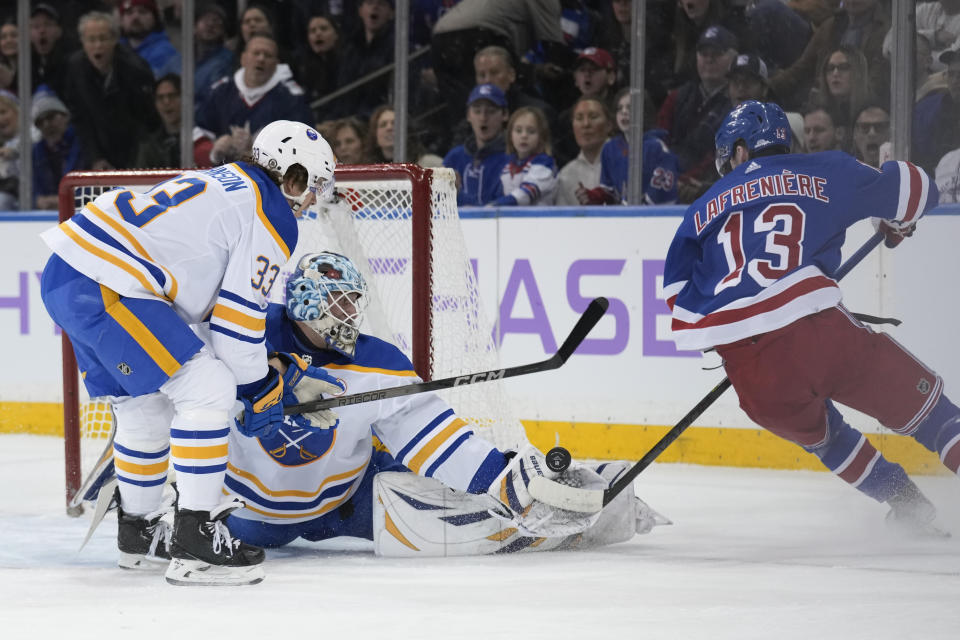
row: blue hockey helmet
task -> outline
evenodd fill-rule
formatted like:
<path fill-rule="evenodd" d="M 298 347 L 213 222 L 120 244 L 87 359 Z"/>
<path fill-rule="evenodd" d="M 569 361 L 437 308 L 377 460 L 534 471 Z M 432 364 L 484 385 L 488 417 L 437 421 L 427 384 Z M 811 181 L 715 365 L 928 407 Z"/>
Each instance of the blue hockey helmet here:
<path fill-rule="evenodd" d="M 365 307 L 368 302 L 366 281 L 353 262 L 343 255 L 331 252 L 305 254 L 298 262 L 296 271 L 289 278 L 286 288 L 286 313 L 291 319 L 303 323 L 312 331 L 320 337 L 325 345 L 349 357 L 353 357 Z"/>
<path fill-rule="evenodd" d="M 780 146 L 789 151 L 791 144 L 791 129 L 786 115 L 780 106 L 775 103 L 763 103 L 752 99 L 740 104 L 729 113 L 717 131 L 715 139 L 716 156 L 715 160 L 718 173 L 722 176 L 731 170 L 730 161 L 738 142 L 742 142 L 751 154 L 769 147 Z"/>

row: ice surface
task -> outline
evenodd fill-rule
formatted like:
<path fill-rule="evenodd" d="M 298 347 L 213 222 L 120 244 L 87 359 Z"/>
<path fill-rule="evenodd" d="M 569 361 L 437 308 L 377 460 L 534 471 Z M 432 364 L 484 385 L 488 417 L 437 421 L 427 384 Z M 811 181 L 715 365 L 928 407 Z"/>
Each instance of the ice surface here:
<path fill-rule="evenodd" d="M 0 501 L 0 636 L 6 639 L 58 637 L 72 639 L 209 637 L 229 639 L 291 637 L 355 640 L 388 638 L 651 639 L 955 640 L 960 637 L 960 480 L 954 477 L 920 477 L 917 482 L 940 509 L 942 523 L 958 536 L 948 540 L 914 540 L 894 535 L 883 526 L 884 509 L 825 473 L 750 470 L 655 464 L 638 478 L 638 494 L 676 523 L 626 543 L 597 550 L 458 559 L 390 560 L 373 557 L 370 542 L 349 540 L 320 544 L 300 542 L 268 554 L 265 581 L 256 587 L 169 587 L 160 574 L 116 569 L 115 518 L 111 513 L 83 552 L 76 552 L 89 521 L 66 517 L 63 506 L 62 440 L 42 436 L 0 435 L 0 473 L 5 489 Z"/>

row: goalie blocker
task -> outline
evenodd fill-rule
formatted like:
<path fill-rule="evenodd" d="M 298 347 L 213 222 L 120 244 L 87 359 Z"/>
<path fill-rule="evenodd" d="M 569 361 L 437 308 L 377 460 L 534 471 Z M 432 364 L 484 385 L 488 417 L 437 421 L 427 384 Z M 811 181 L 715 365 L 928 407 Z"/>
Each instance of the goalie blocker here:
<path fill-rule="evenodd" d="M 373 523 L 375 555 L 386 557 L 434 557 L 463 556 L 594 547 L 628 541 L 635 535 L 649 532 L 655 526 L 671 522 L 649 507 L 628 488 L 603 509 L 596 521 L 583 531 L 567 535 L 547 536 L 530 535 L 508 521 L 494 516 L 490 511 L 498 509 L 498 501 L 488 494 L 478 495 L 454 490 L 435 480 L 404 472 L 381 472 L 375 478 L 373 484 Z M 610 485 L 629 468 L 629 462 L 615 462 L 597 466 L 596 471 Z"/>

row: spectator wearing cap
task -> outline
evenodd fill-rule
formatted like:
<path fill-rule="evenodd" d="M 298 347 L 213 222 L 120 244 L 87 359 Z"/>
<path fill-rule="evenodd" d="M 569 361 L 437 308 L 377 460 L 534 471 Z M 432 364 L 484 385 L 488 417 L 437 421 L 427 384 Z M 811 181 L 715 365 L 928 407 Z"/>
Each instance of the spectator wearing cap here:
<path fill-rule="evenodd" d="M 509 160 L 505 145 L 504 128 L 508 114 L 507 101 L 502 91 L 495 85 L 487 83 L 475 86 L 467 99 L 467 119 L 471 126 L 473 134 L 465 143 L 450 150 L 443 159 L 443 166 L 454 169 L 457 175 L 458 192 L 457 205 L 484 205 L 492 202 L 502 195 L 501 173 Z"/>
<path fill-rule="evenodd" d="M 337 78 L 338 86 L 343 86 L 392 63 L 394 50 L 394 34 L 393 21 L 394 15 L 393 0 L 360 0 L 356 7 L 361 22 L 356 30 L 345 36 L 339 58 Z M 391 85 L 391 75 L 385 74 L 348 93 L 336 102 L 336 112 L 338 116 L 355 115 L 369 117 L 378 106 L 388 102 Z"/>
<path fill-rule="evenodd" d="M 817 71 L 822 68 L 825 59 L 842 45 L 852 47 L 864 55 L 869 73 L 868 84 L 873 96 L 889 96 L 890 67 L 882 53 L 882 44 L 890 25 L 889 7 L 878 0 L 847 0 L 835 14 L 823 22 L 813 34 L 800 57 L 788 67 L 781 69 L 770 78 L 771 87 L 783 103 L 783 108 L 795 108 L 806 102 L 809 91 L 815 83 Z"/>
<path fill-rule="evenodd" d="M 66 74 L 67 58 L 80 47 L 74 38 L 62 31 L 60 12 L 50 4 L 42 2 L 34 5 L 31 11 L 29 24 L 32 55 L 31 61 L 32 69 L 32 90 L 36 91 L 41 85 L 45 85 L 57 95 L 63 96 Z"/>
<path fill-rule="evenodd" d="M 727 74 L 728 86 L 728 93 L 732 109 L 747 100 L 755 100 L 763 102 L 776 101 L 770 95 L 770 90 L 768 82 L 768 71 L 766 63 L 756 55 L 748 54 L 740 54 L 734 60 Z"/>
<path fill-rule="evenodd" d="M 72 116 L 84 153 L 88 155 L 90 168 L 97 170 L 133 168 L 136 155 L 136 146 L 129 141 L 141 139 L 149 131 L 159 126 L 159 119 L 153 101 L 153 73 L 145 61 L 118 43 L 118 28 L 113 16 L 102 12 L 90 12 L 81 17 L 78 26 L 83 50 L 74 53 L 68 61 L 63 98 Z"/>
<path fill-rule="evenodd" d="M 313 125 L 313 117 L 302 88 L 294 81 L 289 65 L 279 63 L 277 44 L 270 35 L 253 35 L 247 42 L 241 58 L 242 66 L 231 76 L 222 78 L 214 84 L 207 99 L 196 107 L 196 124 L 216 140 L 211 159 L 215 164 L 237 159 L 249 150 L 252 136 L 265 125 L 276 120 L 292 120 Z"/>
<path fill-rule="evenodd" d="M 927 171 L 933 172 L 942 156 L 960 146 L 960 51 L 947 50 L 940 55 L 940 60 L 946 67 L 946 77 L 947 85 L 945 89 L 932 92 L 922 99 L 915 105 L 913 117 L 912 159 Z"/>
<path fill-rule="evenodd" d="M 181 73 L 181 56 L 166 34 L 155 0 L 122 0 L 120 6 L 121 32 L 123 36 L 121 42 L 129 46 L 133 51 L 147 62 L 156 78 L 172 73 Z"/>
<path fill-rule="evenodd" d="M 732 107 L 727 92 L 727 73 L 737 55 L 737 42 L 735 36 L 723 26 L 712 25 L 703 32 L 697 45 L 697 78 L 670 92 L 658 112 L 658 127 L 667 130 L 667 146 L 677 155 L 680 173 L 677 199 L 682 203 L 690 203 L 717 178 L 714 163 L 714 138 L 716 130 Z"/>
<path fill-rule="evenodd" d="M 610 53 L 602 49 L 592 47 L 583 50 L 578 57 L 573 72 L 574 85 L 578 93 L 576 100 L 585 97 L 594 98 L 601 101 L 613 110 L 612 100 L 615 92 L 616 70 L 614 61 Z M 572 107 L 561 112 L 555 134 L 554 152 L 558 163 L 562 166 L 577 156 L 578 150 L 572 128 Z"/>
<path fill-rule="evenodd" d="M 226 12 L 217 2 L 211 1 L 197 3 L 194 27 L 195 61 L 194 83 L 195 89 L 194 104 L 201 104 L 206 100 L 213 84 L 222 77 L 229 75 L 233 68 L 234 53 L 225 46 L 227 16 Z"/>
<path fill-rule="evenodd" d="M 39 93 L 33 98 L 32 115 L 34 124 L 40 133 L 41 139 L 34 144 L 32 154 L 32 191 L 34 199 L 34 206 L 39 209 L 56 209 L 58 205 L 58 189 L 61 178 L 70 171 L 85 169 L 80 141 L 70 121 L 70 113 L 62 101 L 51 93 Z"/>

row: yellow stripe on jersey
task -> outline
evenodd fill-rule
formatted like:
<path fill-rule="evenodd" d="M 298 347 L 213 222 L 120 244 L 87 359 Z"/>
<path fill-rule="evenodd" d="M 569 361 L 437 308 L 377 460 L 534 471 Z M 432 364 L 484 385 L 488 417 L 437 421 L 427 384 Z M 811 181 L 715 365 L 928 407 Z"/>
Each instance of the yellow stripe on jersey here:
<path fill-rule="evenodd" d="M 154 475 L 166 472 L 168 467 L 168 461 L 164 460 L 163 462 L 155 463 L 147 465 L 132 463 L 115 456 L 114 463 L 118 470 L 133 474 L 142 475 Z"/>
<path fill-rule="evenodd" d="M 467 424 L 463 419 L 456 418 L 445 428 L 428 442 L 411 460 L 407 467 L 419 475 L 421 468 L 427 459 L 432 456 L 434 452 L 452 436 L 452 434 Z"/>
<path fill-rule="evenodd" d="M 211 459 L 225 457 L 228 455 L 228 444 L 224 443 L 219 445 L 199 446 L 171 445 L 171 455 L 179 458 L 188 459 Z"/>
<path fill-rule="evenodd" d="M 176 279 L 168 269 L 163 266 L 156 263 L 143 246 L 116 220 L 111 217 L 92 203 L 88 203 L 85 208 L 87 209 L 117 232 L 124 237 L 143 258 L 154 264 L 164 271 L 170 283 L 170 289 L 168 296 L 171 301 L 175 299 L 178 291 L 178 283 Z"/>
<path fill-rule="evenodd" d="M 347 370 L 365 373 L 377 373 L 385 375 L 390 375 L 406 377 L 416 377 L 417 373 L 412 370 L 394 370 L 372 367 L 368 367 L 351 364 L 325 364 L 321 366 L 325 369 L 336 369 Z"/>
<path fill-rule="evenodd" d="M 265 331 L 265 318 L 256 318 L 240 311 L 220 304 L 216 304 L 213 310 L 212 315 L 237 325 L 253 331 L 261 332 Z"/>
<path fill-rule="evenodd" d="M 263 209 L 262 204 L 262 197 L 257 184 L 238 164 L 235 163 L 230 165 L 249 180 L 256 196 L 256 209 L 257 215 L 263 225 L 271 235 L 284 254 L 285 258 L 289 260 L 292 251 L 288 248 L 280 235 L 273 226 Z"/>
<path fill-rule="evenodd" d="M 148 355 L 166 375 L 171 376 L 179 370 L 182 366 L 142 322 L 127 308 L 119 301 L 119 294 L 100 284 L 101 293 L 106 312 L 141 346 Z"/>
<path fill-rule="evenodd" d="M 158 291 L 143 275 L 139 270 L 120 260 L 111 254 L 96 247 L 85 240 L 76 233 L 69 225 L 69 221 L 61 224 L 59 227 L 68 237 L 85 250 L 107 262 L 125 271 L 131 275 L 147 290 L 154 294 L 156 297 L 170 301 L 170 298 L 165 295 L 162 291 Z"/>
<path fill-rule="evenodd" d="M 365 469 L 369 462 L 369 457 L 363 464 L 352 470 L 331 476 L 324 479 L 315 491 L 283 490 L 272 490 L 265 486 L 262 481 L 253 474 L 247 471 L 239 469 L 232 464 L 228 462 L 227 466 L 228 470 L 236 475 L 245 479 L 252 483 L 264 494 L 274 497 L 292 497 L 313 498 L 319 495 L 328 484 L 351 477 L 356 475 Z"/>

